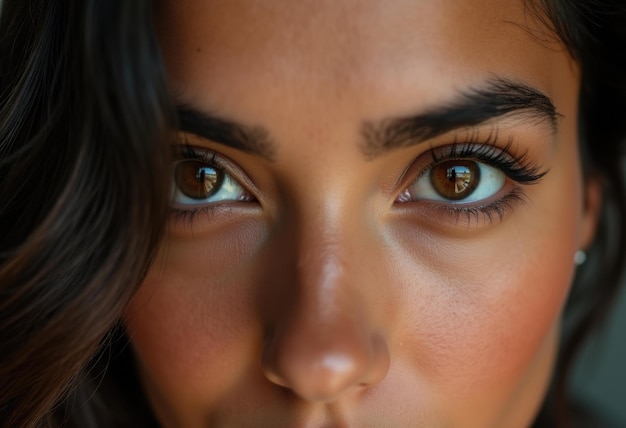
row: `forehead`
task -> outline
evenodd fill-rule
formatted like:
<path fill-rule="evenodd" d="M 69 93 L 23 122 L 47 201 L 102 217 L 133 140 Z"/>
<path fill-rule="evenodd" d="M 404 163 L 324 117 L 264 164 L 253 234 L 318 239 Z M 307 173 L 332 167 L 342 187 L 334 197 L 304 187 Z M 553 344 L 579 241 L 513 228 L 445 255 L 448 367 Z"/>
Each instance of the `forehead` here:
<path fill-rule="evenodd" d="M 420 103 L 439 102 L 446 94 L 496 75 L 520 79 L 549 93 L 554 74 L 551 66 L 563 51 L 557 53 L 541 27 L 522 0 L 267 0 L 166 0 L 159 5 L 157 16 L 160 38 L 173 87 L 182 99 L 210 109 L 254 117 L 269 104 L 299 104 L 313 108 L 320 103 L 342 103 L 347 99 L 361 105 L 367 112 L 367 103 L 375 99 L 377 109 L 396 110 L 401 113 L 414 107 L 418 95 Z M 254 97 L 254 103 L 245 102 Z"/>

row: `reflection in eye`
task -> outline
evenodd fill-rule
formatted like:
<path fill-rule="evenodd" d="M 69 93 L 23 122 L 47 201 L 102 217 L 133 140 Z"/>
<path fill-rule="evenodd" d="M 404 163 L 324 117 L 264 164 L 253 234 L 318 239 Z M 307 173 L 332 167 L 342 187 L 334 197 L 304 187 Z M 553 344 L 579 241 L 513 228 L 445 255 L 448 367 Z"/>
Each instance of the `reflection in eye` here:
<path fill-rule="evenodd" d="M 179 161 L 175 164 L 172 192 L 172 200 L 175 205 L 198 205 L 221 201 L 248 201 L 253 199 L 251 195 L 229 174 L 222 168 L 217 165 L 213 165 L 201 160 L 189 159 Z"/>
<path fill-rule="evenodd" d="M 432 167 L 430 171 L 430 180 L 436 192 L 443 197 L 452 200 L 460 200 L 472 194 L 480 182 L 480 168 L 477 163 L 472 161 L 461 160 L 459 161 L 446 161 Z"/>
<path fill-rule="evenodd" d="M 437 163 L 424 173 L 407 189 L 400 196 L 398 201 L 403 202 L 415 200 L 426 200 L 462 203 L 470 203 L 486 200 L 494 196 L 504 187 L 506 180 L 505 173 L 493 167 L 480 162 L 469 160 L 448 160 Z"/>
<path fill-rule="evenodd" d="M 175 181 L 179 189 L 184 195 L 193 199 L 204 199 L 214 194 L 220 187 L 224 177 L 224 174 L 217 170 L 209 167 L 198 161 L 184 161 L 177 164 L 175 170 Z"/>

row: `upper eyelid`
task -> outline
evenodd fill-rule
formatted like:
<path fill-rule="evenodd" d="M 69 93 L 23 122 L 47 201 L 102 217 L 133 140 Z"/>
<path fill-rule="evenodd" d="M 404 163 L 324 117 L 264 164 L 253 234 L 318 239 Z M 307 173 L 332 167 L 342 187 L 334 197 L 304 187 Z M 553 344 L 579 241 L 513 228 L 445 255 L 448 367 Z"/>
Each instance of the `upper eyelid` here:
<path fill-rule="evenodd" d="M 438 148 L 434 148 L 430 150 L 432 158 L 432 165 L 448 160 L 469 159 L 485 163 L 491 166 L 498 166 L 499 161 L 514 164 L 524 164 L 527 156 L 527 151 L 521 154 L 511 153 L 513 142 L 510 138 L 504 146 L 500 147 L 491 142 L 477 143 L 468 142 L 462 143 L 458 142 Z M 436 152 L 440 151 L 446 152 L 442 156 Z"/>
<path fill-rule="evenodd" d="M 504 138 L 500 136 L 500 131 L 498 127 L 493 125 L 484 124 L 477 127 L 466 128 L 461 130 L 455 130 L 440 136 L 435 139 L 425 143 L 425 147 L 409 162 L 398 177 L 395 184 L 396 189 L 405 181 L 408 171 L 412 170 L 419 159 L 428 154 L 433 155 L 436 151 L 454 147 L 467 146 L 490 146 L 497 147 L 502 145 L 501 140 Z M 512 144 L 513 137 L 508 135 L 507 142 L 504 148 L 508 150 Z M 433 161 L 430 165 L 435 165 Z"/>
<path fill-rule="evenodd" d="M 514 145 L 513 138 L 508 138 L 504 145 L 496 140 L 491 141 L 479 140 L 464 142 L 457 141 L 439 146 L 430 145 L 426 151 L 421 153 L 409 163 L 397 180 L 395 188 L 399 193 L 417 180 L 433 166 L 442 161 L 457 159 L 471 159 L 502 170 L 507 177 L 515 181 L 526 182 L 523 184 L 531 184 L 539 180 L 548 173 L 549 169 L 543 167 L 531 158 L 527 151 L 521 152 Z M 502 168 L 504 162 L 511 166 L 507 169 Z"/>
<path fill-rule="evenodd" d="M 204 161 L 211 165 L 219 168 L 223 170 L 248 191 L 252 193 L 258 198 L 258 189 L 252 180 L 242 167 L 230 158 L 215 150 L 194 145 L 185 142 L 172 145 L 177 152 L 176 162 L 191 159 L 195 159 Z M 192 155 L 192 157 L 183 157 L 183 150 Z"/>

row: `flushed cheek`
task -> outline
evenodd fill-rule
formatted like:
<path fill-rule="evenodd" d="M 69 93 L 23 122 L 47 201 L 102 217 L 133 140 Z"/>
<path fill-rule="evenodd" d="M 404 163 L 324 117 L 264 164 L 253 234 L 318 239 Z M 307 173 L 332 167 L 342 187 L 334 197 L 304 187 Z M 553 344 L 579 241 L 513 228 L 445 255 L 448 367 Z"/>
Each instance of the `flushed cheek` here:
<path fill-rule="evenodd" d="M 171 426 L 194 426 L 193 421 L 201 420 L 209 405 L 220 398 L 220 394 L 229 389 L 233 382 L 246 367 L 240 356 L 253 352 L 246 346 L 250 340 L 237 341 L 233 338 L 245 338 L 250 332 L 239 322 L 233 322 L 235 314 L 224 313 L 217 305 L 203 305 L 188 299 L 179 299 L 170 295 L 155 296 L 145 301 L 146 293 L 140 293 L 131 306 L 126 323 L 141 370 L 142 379 L 153 408 L 163 421 L 171 421 Z M 215 318 L 215 323 L 210 327 L 206 321 L 207 313 Z M 145 283 L 145 290 L 153 290 L 156 284 Z"/>
<path fill-rule="evenodd" d="M 570 254 L 575 234 L 573 224 L 554 225 L 553 235 L 546 237 L 544 233 L 526 233 L 524 238 L 517 236 L 516 228 L 511 222 L 498 225 L 497 233 L 489 233 L 476 240 L 431 239 L 421 248 L 414 245 L 424 234 L 401 233 L 401 238 L 404 256 L 399 258 L 402 268 L 395 269 L 396 284 L 406 284 L 400 293 L 402 297 L 399 312 L 406 315 L 393 337 L 397 353 L 410 362 L 434 394 L 441 397 L 441 412 L 451 418 L 462 418 L 479 410 L 482 421 L 497 420 L 499 409 L 506 409 L 511 401 L 539 403 L 548 378 L 552 361 L 556 327 L 572 276 L 573 268 Z M 516 245 L 503 245 L 503 240 Z"/>
<path fill-rule="evenodd" d="M 533 415 L 543 398 L 552 370 L 561 311 L 571 280 L 570 269 L 553 269 L 564 262 L 547 256 L 544 260 L 553 268 L 542 268 L 532 264 L 524 264 L 508 278 L 498 278 L 504 282 L 496 283 L 484 282 L 489 287 L 511 287 L 512 291 L 485 298 L 486 303 L 478 307 L 474 323 L 476 327 L 465 334 L 464 352 L 474 364 L 466 364 L 459 378 L 466 377 L 468 381 L 465 387 L 458 385 L 454 388 L 456 392 L 488 391 L 474 406 L 482 405 L 485 409 L 498 409 L 492 416 L 493 426 L 509 426 Z M 472 406 L 465 405 L 466 411 L 471 412 Z"/>
<path fill-rule="evenodd" d="M 201 236 L 194 239 L 170 239 L 162 249 L 146 279 L 130 304 L 125 317 L 125 323 L 137 357 L 149 396 L 158 412 L 169 412 L 162 419 L 176 421 L 175 426 L 193 426 L 190 417 L 195 417 L 196 422 L 219 397 L 234 386 L 234 382 L 250 369 L 248 356 L 258 354 L 260 334 L 252 318 L 253 294 L 243 284 L 257 245 L 245 245 L 249 239 L 263 241 L 263 229 L 253 225 L 246 227 L 239 226 L 236 233 L 222 231 L 226 242 L 220 243 L 221 232 L 214 229 L 210 246 Z"/>

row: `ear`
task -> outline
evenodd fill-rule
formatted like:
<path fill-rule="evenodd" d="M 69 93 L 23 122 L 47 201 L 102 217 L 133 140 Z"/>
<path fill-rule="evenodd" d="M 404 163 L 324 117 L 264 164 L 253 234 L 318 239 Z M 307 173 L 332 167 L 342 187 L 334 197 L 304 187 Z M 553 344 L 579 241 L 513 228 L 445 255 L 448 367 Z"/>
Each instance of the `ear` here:
<path fill-rule="evenodd" d="M 583 188 L 584 192 L 583 199 L 583 213 L 582 211 L 579 245 L 579 249 L 587 249 L 591 244 L 595 238 L 602 205 L 602 195 L 603 187 L 601 177 L 597 174 L 590 173 L 585 179 Z"/>

